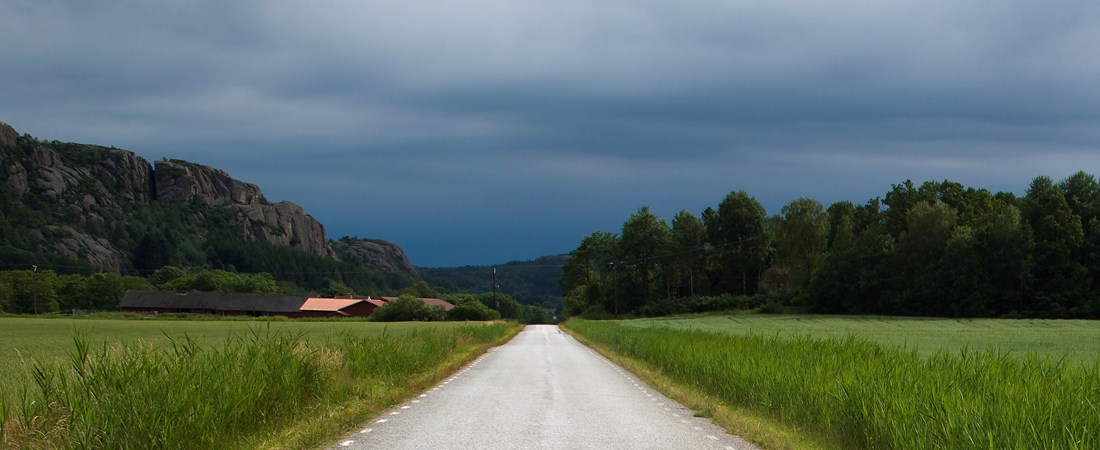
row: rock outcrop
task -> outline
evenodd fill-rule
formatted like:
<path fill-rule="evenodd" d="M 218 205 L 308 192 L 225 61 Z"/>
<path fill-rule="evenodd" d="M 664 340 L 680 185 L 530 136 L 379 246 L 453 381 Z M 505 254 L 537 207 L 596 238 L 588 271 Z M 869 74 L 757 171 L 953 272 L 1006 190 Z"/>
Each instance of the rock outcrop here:
<path fill-rule="evenodd" d="M 61 239 L 56 239 L 51 249 L 59 254 L 75 260 L 84 260 L 91 266 L 101 271 L 120 271 L 128 258 L 126 254 L 112 246 L 110 242 L 103 238 L 96 238 L 67 226 L 48 226 L 50 232 Z"/>
<path fill-rule="evenodd" d="M 307 215 L 299 205 L 288 201 L 284 201 L 274 205 L 257 203 L 235 204 L 230 206 L 237 214 L 242 232 L 260 241 L 280 245 L 290 246 L 309 253 L 335 259 L 336 255 L 326 235 L 323 225 L 311 216 Z"/>
<path fill-rule="evenodd" d="M 16 144 L 19 136 L 15 129 L 6 123 L 0 121 L 0 148 L 10 147 L 14 147 Z"/>
<path fill-rule="evenodd" d="M 262 199 L 259 187 L 253 184 L 241 182 L 231 177 L 223 170 L 178 160 L 158 161 L 155 168 L 156 191 L 158 200 L 182 202 L 196 202 L 200 205 L 205 206 L 232 204 L 252 204 Z"/>
<path fill-rule="evenodd" d="M 409 260 L 402 248 L 388 241 L 371 239 L 360 239 L 345 237 L 333 242 L 337 254 L 341 260 L 358 263 L 380 268 L 393 272 L 402 272 L 414 275 L 419 275 L 419 271 Z"/>
<path fill-rule="evenodd" d="M 51 253 L 87 262 L 94 269 L 116 271 L 128 267 L 130 255 L 120 242 L 140 240 L 141 236 L 127 236 L 129 223 L 143 206 L 158 202 L 186 204 L 192 220 L 202 225 L 211 212 L 226 211 L 235 219 L 229 224 L 218 224 L 238 230 L 243 237 L 270 244 L 289 246 L 325 258 L 337 258 L 322 224 L 292 202 L 268 203 L 257 186 L 234 179 L 224 170 L 178 160 L 159 161 L 154 165 L 130 151 L 91 145 L 39 141 L 33 138 L 21 136 L 10 126 L 0 121 L 0 199 L 18 204 L 45 205 L 50 211 L 41 213 L 35 226 L 16 224 L 19 232 L 30 237 L 30 251 Z M 201 241 L 204 236 L 192 236 Z"/>

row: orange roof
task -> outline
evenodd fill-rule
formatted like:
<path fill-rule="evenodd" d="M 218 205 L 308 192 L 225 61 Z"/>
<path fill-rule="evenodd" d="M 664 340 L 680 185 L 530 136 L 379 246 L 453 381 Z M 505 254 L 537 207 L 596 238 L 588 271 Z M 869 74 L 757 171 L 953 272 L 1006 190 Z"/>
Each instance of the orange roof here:
<path fill-rule="evenodd" d="M 421 298 L 422 301 L 430 306 L 437 306 L 441 307 L 445 310 L 449 311 L 449 310 L 454 308 L 454 305 L 448 302 L 441 299 L 433 298 Z"/>
<path fill-rule="evenodd" d="M 304 311 L 329 311 L 338 312 L 343 309 L 366 300 L 362 299 L 349 299 L 327 298 L 307 298 L 299 310 Z"/>

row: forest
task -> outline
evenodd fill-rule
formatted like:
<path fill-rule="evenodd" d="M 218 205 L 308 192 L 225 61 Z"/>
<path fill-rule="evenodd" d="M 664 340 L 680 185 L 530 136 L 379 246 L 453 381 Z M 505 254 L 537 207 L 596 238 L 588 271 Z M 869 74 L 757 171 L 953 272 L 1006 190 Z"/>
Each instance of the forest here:
<path fill-rule="evenodd" d="M 822 313 L 962 317 L 1098 318 L 1100 312 L 1100 185 L 1094 175 L 1079 172 L 1059 182 L 1045 176 L 1034 178 L 1023 196 L 966 186 L 952 181 L 894 184 L 885 195 L 860 204 L 844 201 L 826 207 L 811 198 L 796 198 L 770 217 L 756 199 L 744 191 L 730 192 L 716 208 L 708 207 L 699 216 L 683 209 L 669 223 L 642 207 L 625 220 L 619 233 L 597 231 L 585 237 L 566 261 L 561 280 L 568 315 L 654 315 L 733 308 L 776 307 Z"/>
<path fill-rule="evenodd" d="M 562 255 L 540 257 L 529 261 L 515 261 L 493 266 L 468 266 L 448 268 L 419 268 L 421 276 L 430 284 L 444 291 L 481 293 L 493 291 L 493 270 L 496 270 L 497 291 L 508 294 L 520 303 L 527 305 L 535 305 L 547 308 L 558 309 L 562 306 L 562 295 L 558 281 L 566 256 Z"/>

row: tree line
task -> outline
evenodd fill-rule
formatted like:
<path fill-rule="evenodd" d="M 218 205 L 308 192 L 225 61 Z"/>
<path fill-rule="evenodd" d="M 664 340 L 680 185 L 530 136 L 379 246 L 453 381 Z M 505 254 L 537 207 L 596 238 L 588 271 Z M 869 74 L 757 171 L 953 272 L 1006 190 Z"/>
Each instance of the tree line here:
<path fill-rule="evenodd" d="M 769 216 L 757 200 L 744 191 L 731 192 L 714 208 L 707 208 L 699 216 L 682 210 L 669 223 L 642 207 L 625 221 L 619 233 L 595 232 L 585 237 L 567 260 L 561 278 L 567 314 L 651 315 L 721 308 L 779 304 L 821 313 L 911 315 L 963 317 L 1027 317 L 1100 318 L 1100 184 L 1092 174 L 1079 172 L 1059 182 L 1043 175 L 1032 180 L 1024 196 L 964 186 L 952 181 L 895 184 L 885 195 L 860 204 L 844 201 L 826 207 L 811 198 L 799 198 L 785 205 L 779 214 Z"/>
<path fill-rule="evenodd" d="M 332 298 L 351 296 L 358 291 L 340 282 L 332 281 L 323 289 L 309 291 L 288 281 L 280 281 L 268 273 L 241 273 L 209 268 L 190 270 L 174 266 L 164 266 L 145 277 L 106 272 L 87 275 L 58 273 L 52 270 L 16 270 L 0 271 L 0 313 L 29 314 L 67 313 L 74 310 L 93 311 L 116 311 L 127 290 L 160 290 L 298 294 Z M 484 293 L 479 295 L 459 293 L 440 294 L 424 281 L 419 281 L 403 289 L 375 292 L 375 295 L 399 294 L 405 301 L 390 304 L 371 315 L 378 321 L 494 320 L 508 319 L 526 323 L 553 323 L 555 319 L 550 312 L 541 307 L 521 304 L 509 295 L 501 293 Z M 450 311 L 435 310 L 417 299 L 424 297 L 441 297 L 457 306 Z"/>

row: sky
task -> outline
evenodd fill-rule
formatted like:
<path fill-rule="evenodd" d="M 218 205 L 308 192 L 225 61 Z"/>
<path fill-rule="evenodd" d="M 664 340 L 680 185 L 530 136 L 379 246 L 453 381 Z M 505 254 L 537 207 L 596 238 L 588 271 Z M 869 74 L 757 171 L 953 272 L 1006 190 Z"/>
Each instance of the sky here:
<path fill-rule="evenodd" d="M 1036 175 L 1062 179 L 1078 171 L 1100 174 L 1100 2 L 1089 0 L 825 0 L 753 1 L 727 0 L 438 0 L 402 1 L 0 0 L 0 121 L 39 138 L 123 147 L 148 159 L 177 158 L 225 169 L 235 178 L 259 185 L 270 201 L 292 200 L 324 224 L 331 239 L 347 235 L 389 240 L 402 246 L 416 265 L 428 267 L 492 264 L 569 252 L 592 231 L 615 231 L 643 204 L 667 220 L 683 208 L 697 215 L 732 191 L 746 190 L 773 215 L 794 198 L 864 203 L 904 181 L 953 180 L 968 186 L 1022 193 Z"/>

